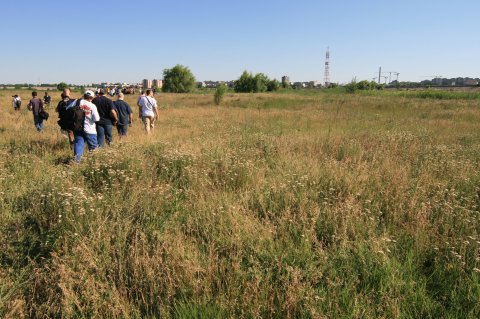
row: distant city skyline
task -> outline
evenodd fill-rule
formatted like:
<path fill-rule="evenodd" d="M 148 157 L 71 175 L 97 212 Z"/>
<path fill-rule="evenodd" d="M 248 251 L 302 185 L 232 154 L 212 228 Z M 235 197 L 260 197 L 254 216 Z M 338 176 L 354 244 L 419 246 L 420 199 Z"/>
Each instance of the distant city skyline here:
<path fill-rule="evenodd" d="M 276 0 L 229 2 L 216 0 L 198 1 L 146 1 L 139 5 L 123 0 L 97 2 L 86 0 L 79 4 L 28 0 L 17 2 L 6 0 L 1 7 L 5 13 L 0 21 L 2 49 L 0 63 L 0 83 L 52 83 L 65 82 L 79 84 L 85 83 L 120 82 L 135 83 L 147 79 L 161 79 L 163 70 L 181 64 L 189 67 L 198 81 L 228 81 L 237 79 L 244 70 L 254 73 L 260 72 L 279 80 L 287 74 L 292 82 L 313 81 L 323 82 L 326 49 L 330 48 L 330 82 L 346 83 L 352 80 L 371 80 L 378 76 L 378 67 L 387 72 L 398 72 L 400 81 L 419 82 L 433 75 L 440 75 L 445 78 L 465 77 L 480 78 L 480 65 L 477 61 L 480 51 L 480 45 L 476 33 L 480 1 L 462 0 L 454 2 L 443 0 L 388 2 L 377 0 L 362 2 L 349 0 L 338 3 L 320 0 L 302 0 L 298 1 Z"/>

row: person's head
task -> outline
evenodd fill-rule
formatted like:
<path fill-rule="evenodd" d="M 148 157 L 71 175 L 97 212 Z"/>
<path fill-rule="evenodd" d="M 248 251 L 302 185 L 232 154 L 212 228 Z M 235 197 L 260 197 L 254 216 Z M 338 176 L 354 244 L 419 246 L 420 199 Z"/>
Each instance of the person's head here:
<path fill-rule="evenodd" d="M 141 95 L 145 95 L 145 91 L 143 90 L 141 90 Z"/>
<path fill-rule="evenodd" d="M 70 91 L 71 93 L 70 89 L 66 88 L 64 90 L 63 88 L 62 96 L 63 98 L 70 97 Z"/>
<path fill-rule="evenodd" d="M 95 95 L 93 91 L 89 90 L 88 90 L 84 92 L 84 99 L 90 101 L 94 99 Z"/>
<path fill-rule="evenodd" d="M 100 89 L 98 94 L 101 96 L 105 95 L 105 90 L 104 89 Z"/>
<path fill-rule="evenodd" d="M 36 91 L 33 91 L 32 94 L 33 97 L 36 97 L 38 95 Z"/>
<path fill-rule="evenodd" d="M 18 95 L 16 94 L 11 97 L 18 98 Z"/>
<path fill-rule="evenodd" d="M 49 95 L 48 94 L 48 92 L 45 92 L 45 96 Z"/>
<path fill-rule="evenodd" d="M 153 90 L 149 89 L 147 89 L 145 93 L 147 96 L 153 96 Z"/>
<path fill-rule="evenodd" d="M 117 96 L 118 100 L 124 100 L 124 95 L 121 91 L 120 94 L 119 92 Z"/>

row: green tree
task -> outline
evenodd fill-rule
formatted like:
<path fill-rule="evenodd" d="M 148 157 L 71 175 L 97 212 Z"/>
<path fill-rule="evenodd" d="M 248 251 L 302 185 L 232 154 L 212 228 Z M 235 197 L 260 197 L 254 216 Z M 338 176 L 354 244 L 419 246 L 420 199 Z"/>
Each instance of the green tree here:
<path fill-rule="evenodd" d="M 170 69 L 163 70 L 164 82 L 162 89 L 163 92 L 180 93 L 184 93 L 191 92 L 195 88 L 195 84 L 196 80 L 189 68 L 181 65 L 177 65 Z"/>
<path fill-rule="evenodd" d="M 267 86 L 270 80 L 269 79 L 265 74 L 261 73 L 257 73 L 254 78 L 254 91 L 255 93 L 268 91 L 267 90 Z"/>
<path fill-rule="evenodd" d="M 274 79 L 272 80 L 270 80 L 267 85 L 267 91 L 273 92 L 271 91 L 277 91 L 280 87 L 280 82 L 278 80 Z"/>
<path fill-rule="evenodd" d="M 234 88 L 235 92 L 246 93 L 254 92 L 255 80 L 252 74 L 246 71 L 244 71 L 238 80 L 235 81 Z"/>
<path fill-rule="evenodd" d="M 66 82 L 62 82 L 57 85 L 57 89 L 60 91 L 62 91 L 67 88 L 68 88 L 68 84 L 64 83 Z"/>
<path fill-rule="evenodd" d="M 220 84 L 216 89 L 214 96 L 214 102 L 216 105 L 220 105 L 224 97 L 225 93 L 227 90 L 227 86 L 224 84 Z"/>

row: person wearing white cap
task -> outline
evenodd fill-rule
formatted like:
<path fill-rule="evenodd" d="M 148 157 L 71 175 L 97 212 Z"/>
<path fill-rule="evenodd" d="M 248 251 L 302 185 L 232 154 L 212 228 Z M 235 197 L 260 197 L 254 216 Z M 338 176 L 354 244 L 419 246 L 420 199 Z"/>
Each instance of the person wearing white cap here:
<path fill-rule="evenodd" d="M 98 147 L 96 126 L 95 122 L 97 122 L 100 118 L 97 108 L 92 102 L 95 95 L 93 91 L 87 90 L 84 95 L 79 104 L 82 111 L 83 109 L 84 116 L 83 129 L 74 133 L 74 141 L 73 145 L 74 151 L 75 162 L 79 163 L 83 154 L 84 150 L 84 145 L 86 141 L 90 153 Z"/>

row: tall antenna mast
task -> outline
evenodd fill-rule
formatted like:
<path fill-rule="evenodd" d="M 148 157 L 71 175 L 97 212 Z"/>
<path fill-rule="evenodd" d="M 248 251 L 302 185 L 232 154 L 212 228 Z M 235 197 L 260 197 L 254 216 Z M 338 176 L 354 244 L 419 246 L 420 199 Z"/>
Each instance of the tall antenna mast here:
<path fill-rule="evenodd" d="M 330 63 L 330 54 L 329 47 L 327 47 L 325 63 L 324 81 L 325 87 L 328 87 L 330 83 L 330 73 L 329 69 Z"/>

